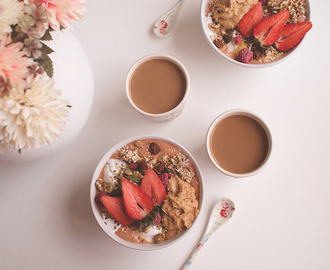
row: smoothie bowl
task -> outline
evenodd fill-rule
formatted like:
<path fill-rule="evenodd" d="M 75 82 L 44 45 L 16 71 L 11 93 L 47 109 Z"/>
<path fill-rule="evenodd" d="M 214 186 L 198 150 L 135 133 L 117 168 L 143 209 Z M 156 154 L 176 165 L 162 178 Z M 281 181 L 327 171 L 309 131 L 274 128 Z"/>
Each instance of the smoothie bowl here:
<path fill-rule="evenodd" d="M 288 58 L 299 46 L 307 33 L 312 27 L 310 20 L 310 8 L 308 0 L 202 0 L 201 7 L 201 20 L 203 31 L 208 43 L 219 56 L 231 62 L 242 66 L 256 68 L 272 66 L 281 62 Z"/>
<path fill-rule="evenodd" d="M 201 209 L 203 200 L 203 181 L 200 169 L 194 158 L 184 147 L 172 140 L 157 136 L 150 136 L 144 135 L 127 139 L 113 146 L 102 158 L 97 166 L 92 179 L 90 191 L 90 199 L 93 213 L 98 223 L 105 233 L 118 243 L 130 248 L 138 250 L 154 250 L 164 248 L 173 244 L 183 238 L 195 223 Z"/>

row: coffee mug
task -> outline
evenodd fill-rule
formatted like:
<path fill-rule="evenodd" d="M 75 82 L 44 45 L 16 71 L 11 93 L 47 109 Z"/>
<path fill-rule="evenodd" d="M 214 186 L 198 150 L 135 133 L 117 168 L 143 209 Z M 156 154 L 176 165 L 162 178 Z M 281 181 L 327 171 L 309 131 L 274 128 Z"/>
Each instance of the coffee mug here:
<path fill-rule="evenodd" d="M 272 150 L 272 138 L 270 130 L 264 121 L 251 111 L 240 109 L 235 109 L 224 112 L 214 119 L 207 132 L 206 143 L 207 152 L 210 159 L 217 169 L 226 175 L 233 177 L 240 178 L 252 176 L 263 170 L 269 160 Z"/>
<path fill-rule="evenodd" d="M 125 83 L 126 93 L 129 102 L 137 112 L 153 120 L 159 122 L 163 122 L 172 120 L 178 117 L 182 112 L 186 103 L 190 89 L 190 78 L 188 72 L 183 64 L 177 59 L 171 56 L 163 54 L 152 54 L 143 57 L 134 63 L 129 70 L 127 74 Z"/>

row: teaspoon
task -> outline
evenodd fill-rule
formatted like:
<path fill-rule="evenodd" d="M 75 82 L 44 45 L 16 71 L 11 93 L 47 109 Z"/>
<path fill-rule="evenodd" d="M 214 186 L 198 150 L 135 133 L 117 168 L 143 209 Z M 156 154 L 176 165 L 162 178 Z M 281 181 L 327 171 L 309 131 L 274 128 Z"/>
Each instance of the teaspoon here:
<path fill-rule="evenodd" d="M 154 30 L 155 34 L 159 37 L 166 37 L 171 34 L 177 21 L 178 16 L 180 12 L 181 8 L 185 2 L 185 0 L 179 0 L 171 9 L 171 10 L 166 13 L 161 17 L 157 20 L 154 26 Z"/>
<path fill-rule="evenodd" d="M 221 198 L 215 205 L 211 213 L 207 228 L 206 229 L 202 238 L 201 238 L 199 243 L 190 255 L 185 263 L 181 269 L 182 270 L 188 269 L 197 255 L 201 249 L 209 239 L 213 233 L 217 231 L 219 228 L 230 220 L 235 210 L 235 205 L 233 201 L 231 199 L 227 198 Z"/>

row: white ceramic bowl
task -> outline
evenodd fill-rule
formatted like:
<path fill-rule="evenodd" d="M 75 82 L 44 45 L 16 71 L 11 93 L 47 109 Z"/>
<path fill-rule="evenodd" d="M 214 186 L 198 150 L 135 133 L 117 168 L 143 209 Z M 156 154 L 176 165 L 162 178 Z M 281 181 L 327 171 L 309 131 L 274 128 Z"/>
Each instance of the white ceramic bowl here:
<path fill-rule="evenodd" d="M 96 168 L 91 182 L 90 193 L 90 200 L 93 213 L 96 220 L 99 225 L 106 234 L 115 241 L 123 246 L 137 250 L 143 250 L 148 251 L 161 249 L 169 246 L 181 240 L 192 228 L 200 215 L 200 213 L 197 217 L 193 222 L 192 226 L 188 229 L 183 230 L 179 235 L 171 239 L 158 244 L 154 243 L 148 244 L 139 244 L 133 243 L 126 241 L 119 237 L 115 234 L 115 230 L 113 226 L 109 226 L 105 224 L 103 219 L 99 212 L 95 198 L 96 190 L 95 183 L 98 178 L 101 171 L 104 165 L 111 155 L 117 150 L 129 143 L 137 140 L 148 139 L 156 139 L 165 141 L 170 143 L 182 150 L 192 163 L 194 166 L 199 182 L 199 210 L 201 210 L 202 205 L 204 196 L 204 192 L 203 179 L 201 171 L 194 157 L 190 154 L 188 150 L 178 143 L 170 139 L 158 136 L 148 135 L 142 135 L 129 138 L 122 141 L 113 146 L 110 150 L 106 152 L 99 162 Z"/>
<path fill-rule="evenodd" d="M 285 55 L 277 60 L 274 61 L 269 63 L 255 64 L 248 64 L 237 61 L 229 57 L 223 53 L 220 49 L 215 46 L 210 36 L 211 31 L 208 26 L 206 12 L 206 4 L 213 0 L 202 0 L 201 3 L 201 7 L 200 12 L 202 29 L 207 42 L 215 52 L 216 54 L 217 55 L 225 59 L 230 62 L 244 67 L 255 68 L 261 68 L 273 66 L 282 62 L 289 58 L 301 45 L 304 38 L 292 49 L 287 51 Z M 311 21 L 310 5 L 308 0 L 305 0 L 307 16 L 306 17 L 307 21 Z"/>
<path fill-rule="evenodd" d="M 206 145 L 207 153 L 210 159 L 216 168 L 226 175 L 236 178 L 242 178 L 249 177 L 255 175 L 264 169 L 268 163 L 272 152 L 272 138 L 271 133 L 268 127 L 264 121 L 258 116 L 254 113 L 250 111 L 242 109 L 232 109 L 234 110 L 229 110 L 221 114 L 215 118 L 209 127 L 207 132 L 206 141 Z M 262 164 L 255 170 L 251 172 L 247 173 L 234 173 L 226 170 L 219 165 L 216 161 L 212 154 L 211 146 L 210 145 L 210 141 L 213 131 L 215 127 L 219 122 L 225 118 L 234 115 L 244 115 L 249 117 L 257 121 L 263 128 L 267 136 L 268 142 L 268 151 L 266 156 Z"/>

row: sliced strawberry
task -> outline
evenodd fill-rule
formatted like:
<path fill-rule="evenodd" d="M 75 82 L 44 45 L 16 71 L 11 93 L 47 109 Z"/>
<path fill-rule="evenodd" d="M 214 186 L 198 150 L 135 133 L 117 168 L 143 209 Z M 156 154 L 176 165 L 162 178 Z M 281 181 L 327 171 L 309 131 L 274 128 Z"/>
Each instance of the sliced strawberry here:
<path fill-rule="evenodd" d="M 123 199 L 127 215 L 131 218 L 135 220 L 140 220 L 142 219 L 153 210 L 153 203 L 151 199 L 148 194 L 147 194 L 139 187 L 132 183 L 126 179 L 122 179 L 122 183 Z"/>
<path fill-rule="evenodd" d="M 284 25 L 289 17 L 290 14 L 288 10 L 282 10 L 280 12 L 269 17 L 264 20 L 260 21 L 256 26 L 253 31 L 253 34 L 256 39 L 258 39 L 263 46 L 269 46 L 275 43 L 277 40 Z"/>
<path fill-rule="evenodd" d="M 95 197 L 95 202 L 100 203 L 100 198 L 104 196 L 108 196 L 110 195 L 106 192 L 99 192 Z"/>
<path fill-rule="evenodd" d="M 250 9 L 241 19 L 239 23 L 239 28 L 242 34 L 247 37 L 252 37 L 253 35 L 253 31 L 256 26 L 262 19 L 263 11 L 261 2 L 258 2 L 255 6 Z"/>
<path fill-rule="evenodd" d="M 106 196 L 99 197 L 101 202 L 107 210 L 112 217 L 120 223 L 125 226 L 126 225 L 130 225 L 135 221 L 129 217 L 125 212 L 124 201 L 123 203 L 123 198 Z"/>
<path fill-rule="evenodd" d="M 277 49 L 282 51 L 286 51 L 294 47 L 304 36 L 312 27 L 312 23 L 308 21 L 304 21 L 306 22 L 297 23 L 293 24 L 285 25 L 282 30 L 277 41 L 275 43 Z"/>
<path fill-rule="evenodd" d="M 148 168 L 144 175 L 144 176 L 141 182 L 141 186 L 140 186 L 150 197 L 155 205 L 162 205 L 167 194 L 164 186 L 162 182 L 153 169 Z"/>

